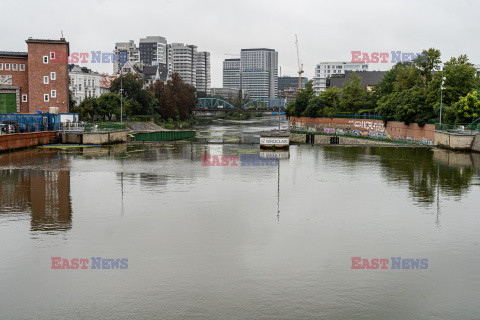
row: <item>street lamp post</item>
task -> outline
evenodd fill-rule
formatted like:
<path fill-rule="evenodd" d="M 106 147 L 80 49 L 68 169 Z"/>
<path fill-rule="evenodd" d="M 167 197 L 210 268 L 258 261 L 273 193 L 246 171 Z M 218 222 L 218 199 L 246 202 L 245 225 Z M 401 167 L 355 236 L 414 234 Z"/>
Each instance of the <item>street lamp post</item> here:
<path fill-rule="evenodd" d="M 442 69 L 442 75 L 441 90 L 441 95 L 440 116 L 440 129 L 441 131 L 442 121 L 442 117 L 443 101 L 443 96 L 444 82 L 446 79 L 447 78 L 443 76 L 443 67 Z"/>
<path fill-rule="evenodd" d="M 121 128 L 123 125 L 123 71 L 121 68 L 121 86 L 120 90 L 121 100 L 121 113 L 120 117 L 121 123 Z"/>

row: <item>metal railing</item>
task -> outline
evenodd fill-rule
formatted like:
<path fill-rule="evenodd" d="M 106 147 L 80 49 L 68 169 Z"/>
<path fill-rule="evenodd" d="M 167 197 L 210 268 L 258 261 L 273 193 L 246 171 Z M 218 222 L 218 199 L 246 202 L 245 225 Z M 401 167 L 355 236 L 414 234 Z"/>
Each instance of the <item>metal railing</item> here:
<path fill-rule="evenodd" d="M 449 124 L 436 124 L 435 126 L 435 130 L 449 132 L 453 133 L 470 134 L 475 134 L 480 133 L 480 123 L 476 122 L 477 123 L 463 124 L 453 124 L 455 125 Z"/>
<path fill-rule="evenodd" d="M 97 123 L 75 122 L 69 122 L 65 123 L 61 123 L 59 131 L 63 133 L 68 132 L 106 132 L 122 130 L 126 130 L 126 125 L 117 123 Z"/>

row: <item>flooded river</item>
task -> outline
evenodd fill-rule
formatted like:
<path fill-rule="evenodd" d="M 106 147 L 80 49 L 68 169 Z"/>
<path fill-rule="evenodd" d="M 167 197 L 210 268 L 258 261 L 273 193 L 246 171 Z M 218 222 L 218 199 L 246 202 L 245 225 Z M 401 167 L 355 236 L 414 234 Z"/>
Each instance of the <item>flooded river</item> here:
<path fill-rule="evenodd" d="M 111 148 L 57 149 L 41 148 L 0 154 L 0 319 L 478 319 L 480 315 L 480 156 L 424 148 L 312 146 L 291 146 L 289 153 L 271 154 L 259 152 L 258 145 L 184 144 L 124 144 Z M 256 141 L 259 131 L 276 127 L 276 118 L 223 123 L 199 127 L 199 139 Z M 223 155 L 229 160 L 226 166 L 209 166 L 217 159 L 221 165 Z M 387 268 L 373 267 L 382 260 Z"/>

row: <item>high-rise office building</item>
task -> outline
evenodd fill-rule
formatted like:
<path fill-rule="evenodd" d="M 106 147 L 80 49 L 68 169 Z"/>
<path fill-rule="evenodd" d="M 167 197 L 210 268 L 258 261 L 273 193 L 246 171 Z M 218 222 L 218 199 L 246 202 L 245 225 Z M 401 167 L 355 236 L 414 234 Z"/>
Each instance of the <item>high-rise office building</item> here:
<path fill-rule="evenodd" d="M 278 52 L 272 49 L 258 48 L 260 49 L 242 49 L 240 59 L 225 59 L 223 66 L 223 84 L 225 88 L 236 88 L 249 91 L 251 99 L 268 98 L 278 98 Z"/>
<path fill-rule="evenodd" d="M 315 71 L 315 75 L 313 79 L 313 87 L 317 94 L 321 92 L 326 90 L 327 86 L 327 79 L 334 75 L 345 74 L 345 71 L 368 71 L 368 64 L 364 63 L 340 62 L 322 62 L 316 65 Z"/>
<path fill-rule="evenodd" d="M 140 62 L 140 52 L 132 39 L 128 42 L 120 42 L 115 44 L 114 54 L 116 58 L 114 61 L 114 74 L 117 74 L 123 66 L 128 60 L 132 65 L 136 63 Z"/>
<path fill-rule="evenodd" d="M 183 81 L 196 87 L 196 70 L 195 65 L 196 59 L 197 47 L 193 45 L 188 45 L 180 43 L 173 43 L 168 45 L 168 57 L 167 61 L 169 74 L 178 73 L 183 80 Z"/>
<path fill-rule="evenodd" d="M 240 88 L 240 59 L 226 59 L 223 63 L 223 88 L 233 88 L 239 90 Z"/>
<path fill-rule="evenodd" d="M 278 52 L 272 49 L 259 48 L 261 49 L 242 49 L 241 54 L 240 69 L 241 73 L 240 77 L 241 85 L 241 89 L 249 90 L 252 99 L 265 98 L 277 98 L 278 94 Z"/>
<path fill-rule="evenodd" d="M 165 38 L 160 36 L 148 36 L 145 38 L 141 38 L 139 43 L 140 59 L 145 65 L 154 66 L 161 64 L 166 65 L 167 61 L 167 42 Z"/>
<path fill-rule="evenodd" d="M 210 71 L 210 52 L 197 52 L 195 58 L 196 87 L 197 92 L 203 92 L 208 95 L 210 91 L 211 82 Z"/>

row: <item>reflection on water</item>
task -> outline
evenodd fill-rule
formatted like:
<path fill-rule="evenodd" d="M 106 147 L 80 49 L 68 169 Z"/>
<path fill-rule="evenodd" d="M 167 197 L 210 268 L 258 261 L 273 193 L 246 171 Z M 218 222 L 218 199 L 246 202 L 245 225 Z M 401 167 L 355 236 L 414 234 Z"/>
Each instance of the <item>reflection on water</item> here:
<path fill-rule="evenodd" d="M 463 193 L 469 189 L 476 172 L 473 162 L 466 160 L 480 155 L 464 153 L 453 153 L 442 149 L 433 150 L 425 148 L 389 148 L 367 147 L 363 148 L 347 147 L 325 147 L 324 158 L 345 163 L 351 168 L 362 165 L 370 165 L 375 162 L 382 168 L 381 172 L 391 184 L 402 183 L 407 185 L 414 201 L 420 204 L 431 204 L 436 200 L 438 186 L 442 195 L 456 197 L 460 199 Z M 452 162 L 457 165 L 452 167 Z M 451 162 L 445 159 L 452 159 Z"/>
<path fill-rule="evenodd" d="M 5 169 L 0 171 L 0 215 L 20 215 L 29 212 L 31 216 L 31 231 L 65 231 L 71 229 L 72 225 L 72 210 L 70 196 L 70 171 L 63 170 L 55 171 L 28 169 Z M 59 167 L 65 167 L 68 160 L 57 156 L 56 152 L 40 152 L 37 150 L 29 150 L 16 153 L 0 155 L 0 163 L 5 166 L 15 166 L 34 163 L 35 165 L 49 163 L 52 168 Z"/>

